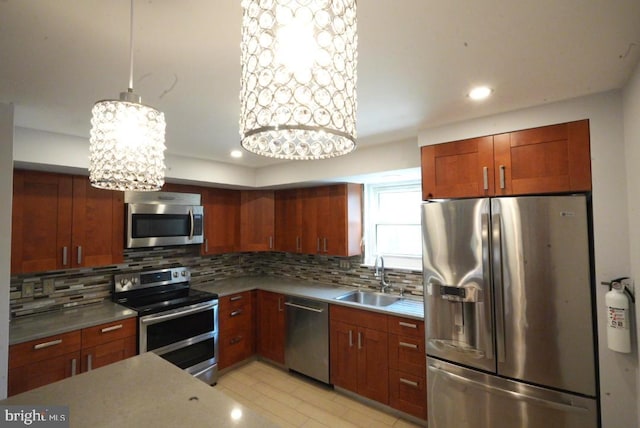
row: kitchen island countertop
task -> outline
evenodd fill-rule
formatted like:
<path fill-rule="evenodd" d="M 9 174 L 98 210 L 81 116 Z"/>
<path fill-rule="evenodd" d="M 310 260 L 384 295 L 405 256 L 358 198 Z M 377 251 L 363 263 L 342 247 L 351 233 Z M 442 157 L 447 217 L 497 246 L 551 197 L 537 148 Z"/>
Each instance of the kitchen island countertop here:
<path fill-rule="evenodd" d="M 0 405 L 51 406 L 69 406 L 70 427 L 206 427 L 272 427 L 276 426 L 251 410 L 241 405 L 221 392 L 190 375 L 153 353 L 146 353 L 17 395 L 1 401 Z"/>
<path fill-rule="evenodd" d="M 335 300 L 335 298 L 358 288 L 354 287 L 327 284 L 313 281 L 284 278 L 261 275 L 226 279 L 192 286 L 203 291 L 217 293 L 220 297 L 232 294 L 256 289 L 274 292 L 297 297 L 309 298 L 333 304 L 341 305 L 350 307 L 420 320 L 424 320 L 424 306 L 422 300 L 408 297 L 388 306 L 379 307 Z"/>

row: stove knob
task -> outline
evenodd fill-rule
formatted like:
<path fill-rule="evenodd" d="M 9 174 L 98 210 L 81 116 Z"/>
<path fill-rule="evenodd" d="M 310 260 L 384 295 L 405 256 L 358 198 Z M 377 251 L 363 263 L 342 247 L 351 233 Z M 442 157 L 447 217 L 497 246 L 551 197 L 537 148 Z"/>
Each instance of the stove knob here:
<path fill-rule="evenodd" d="M 186 276 L 186 271 L 182 271 L 181 274 L 183 277 Z"/>
<path fill-rule="evenodd" d="M 119 284 L 123 286 L 127 284 L 127 279 L 125 278 L 121 278 L 119 282 L 121 283 Z"/>
<path fill-rule="evenodd" d="M 173 277 L 176 278 L 178 277 L 178 272 L 176 271 L 173 272 Z"/>
<path fill-rule="evenodd" d="M 138 278 L 134 277 L 131 278 L 131 283 L 134 285 L 138 283 Z"/>

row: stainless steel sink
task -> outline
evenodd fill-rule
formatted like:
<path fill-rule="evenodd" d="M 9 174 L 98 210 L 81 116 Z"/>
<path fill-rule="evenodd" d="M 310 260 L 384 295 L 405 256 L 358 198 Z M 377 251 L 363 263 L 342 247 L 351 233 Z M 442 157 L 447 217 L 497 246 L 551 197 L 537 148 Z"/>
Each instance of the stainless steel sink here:
<path fill-rule="evenodd" d="M 390 305 L 402 299 L 402 297 L 380 293 L 359 290 L 357 291 L 353 291 L 337 297 L 334 299 L 346 302 L 352 302 L 365 305 L 382 307 Z"/>

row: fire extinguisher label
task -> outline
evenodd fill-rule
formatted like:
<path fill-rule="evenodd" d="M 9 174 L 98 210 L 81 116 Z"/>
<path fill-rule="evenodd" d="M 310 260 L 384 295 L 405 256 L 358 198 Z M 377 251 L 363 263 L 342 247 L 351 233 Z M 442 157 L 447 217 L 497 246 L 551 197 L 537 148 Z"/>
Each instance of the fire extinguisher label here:
<path fill-rule="evenodd" d="M 608 317 L 609 321 L 609 327 L 616 329 L 628 329 L 628 323 L 626 317 L 626 310 L 622 308 L 609 307 L 609 313 Z"/>

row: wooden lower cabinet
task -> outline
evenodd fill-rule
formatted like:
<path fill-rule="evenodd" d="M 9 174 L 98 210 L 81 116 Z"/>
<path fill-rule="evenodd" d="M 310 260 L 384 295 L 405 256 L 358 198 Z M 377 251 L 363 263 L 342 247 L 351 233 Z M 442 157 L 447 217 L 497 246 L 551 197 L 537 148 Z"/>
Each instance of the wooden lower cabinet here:
<path fill-rule="evenodd" d="M 424 327 L 424 322 L 395 316 L 388 316 L 389 334 L 389 378 L 390 406 L 397 409 L 423 419 L 427 418 L 426 366 Z"/>
<path fill-rule="evenodd" d="M 81 372 L 100 367 L 135 355 L 137 346 L 136 323 L 136 318 L 109 323 L 13 345 L 9 347 L 8 396 L 24 392 L 72 376 Z"/>
<path fill-rule="evenodd" d="M 247 291 L 243 292 L 221 297 L 219 303 L 219 354 L 218 365 L 219 369 L 224 369 L 244 360 L 251 357 L 255 352 L 255 307 L 254 302 L 255 291 Z"/>
<path fill-rule="evenodd" d="M 384 404 L 389 404 L 387 316 L 379 313 L 333 305 L 330 309 L 330 356 L 331 380 L 333 384 Z"/>
<path fill-rule="evenodd" d="M 285 298 L 282 294 L 258 290 L 257 295 L 257 314 L 256 319 L 257 325 L 256 330 L 257 334 L 256 338 L 257 352 L 260 356 L 284 365 L 286 323 Z"/>

